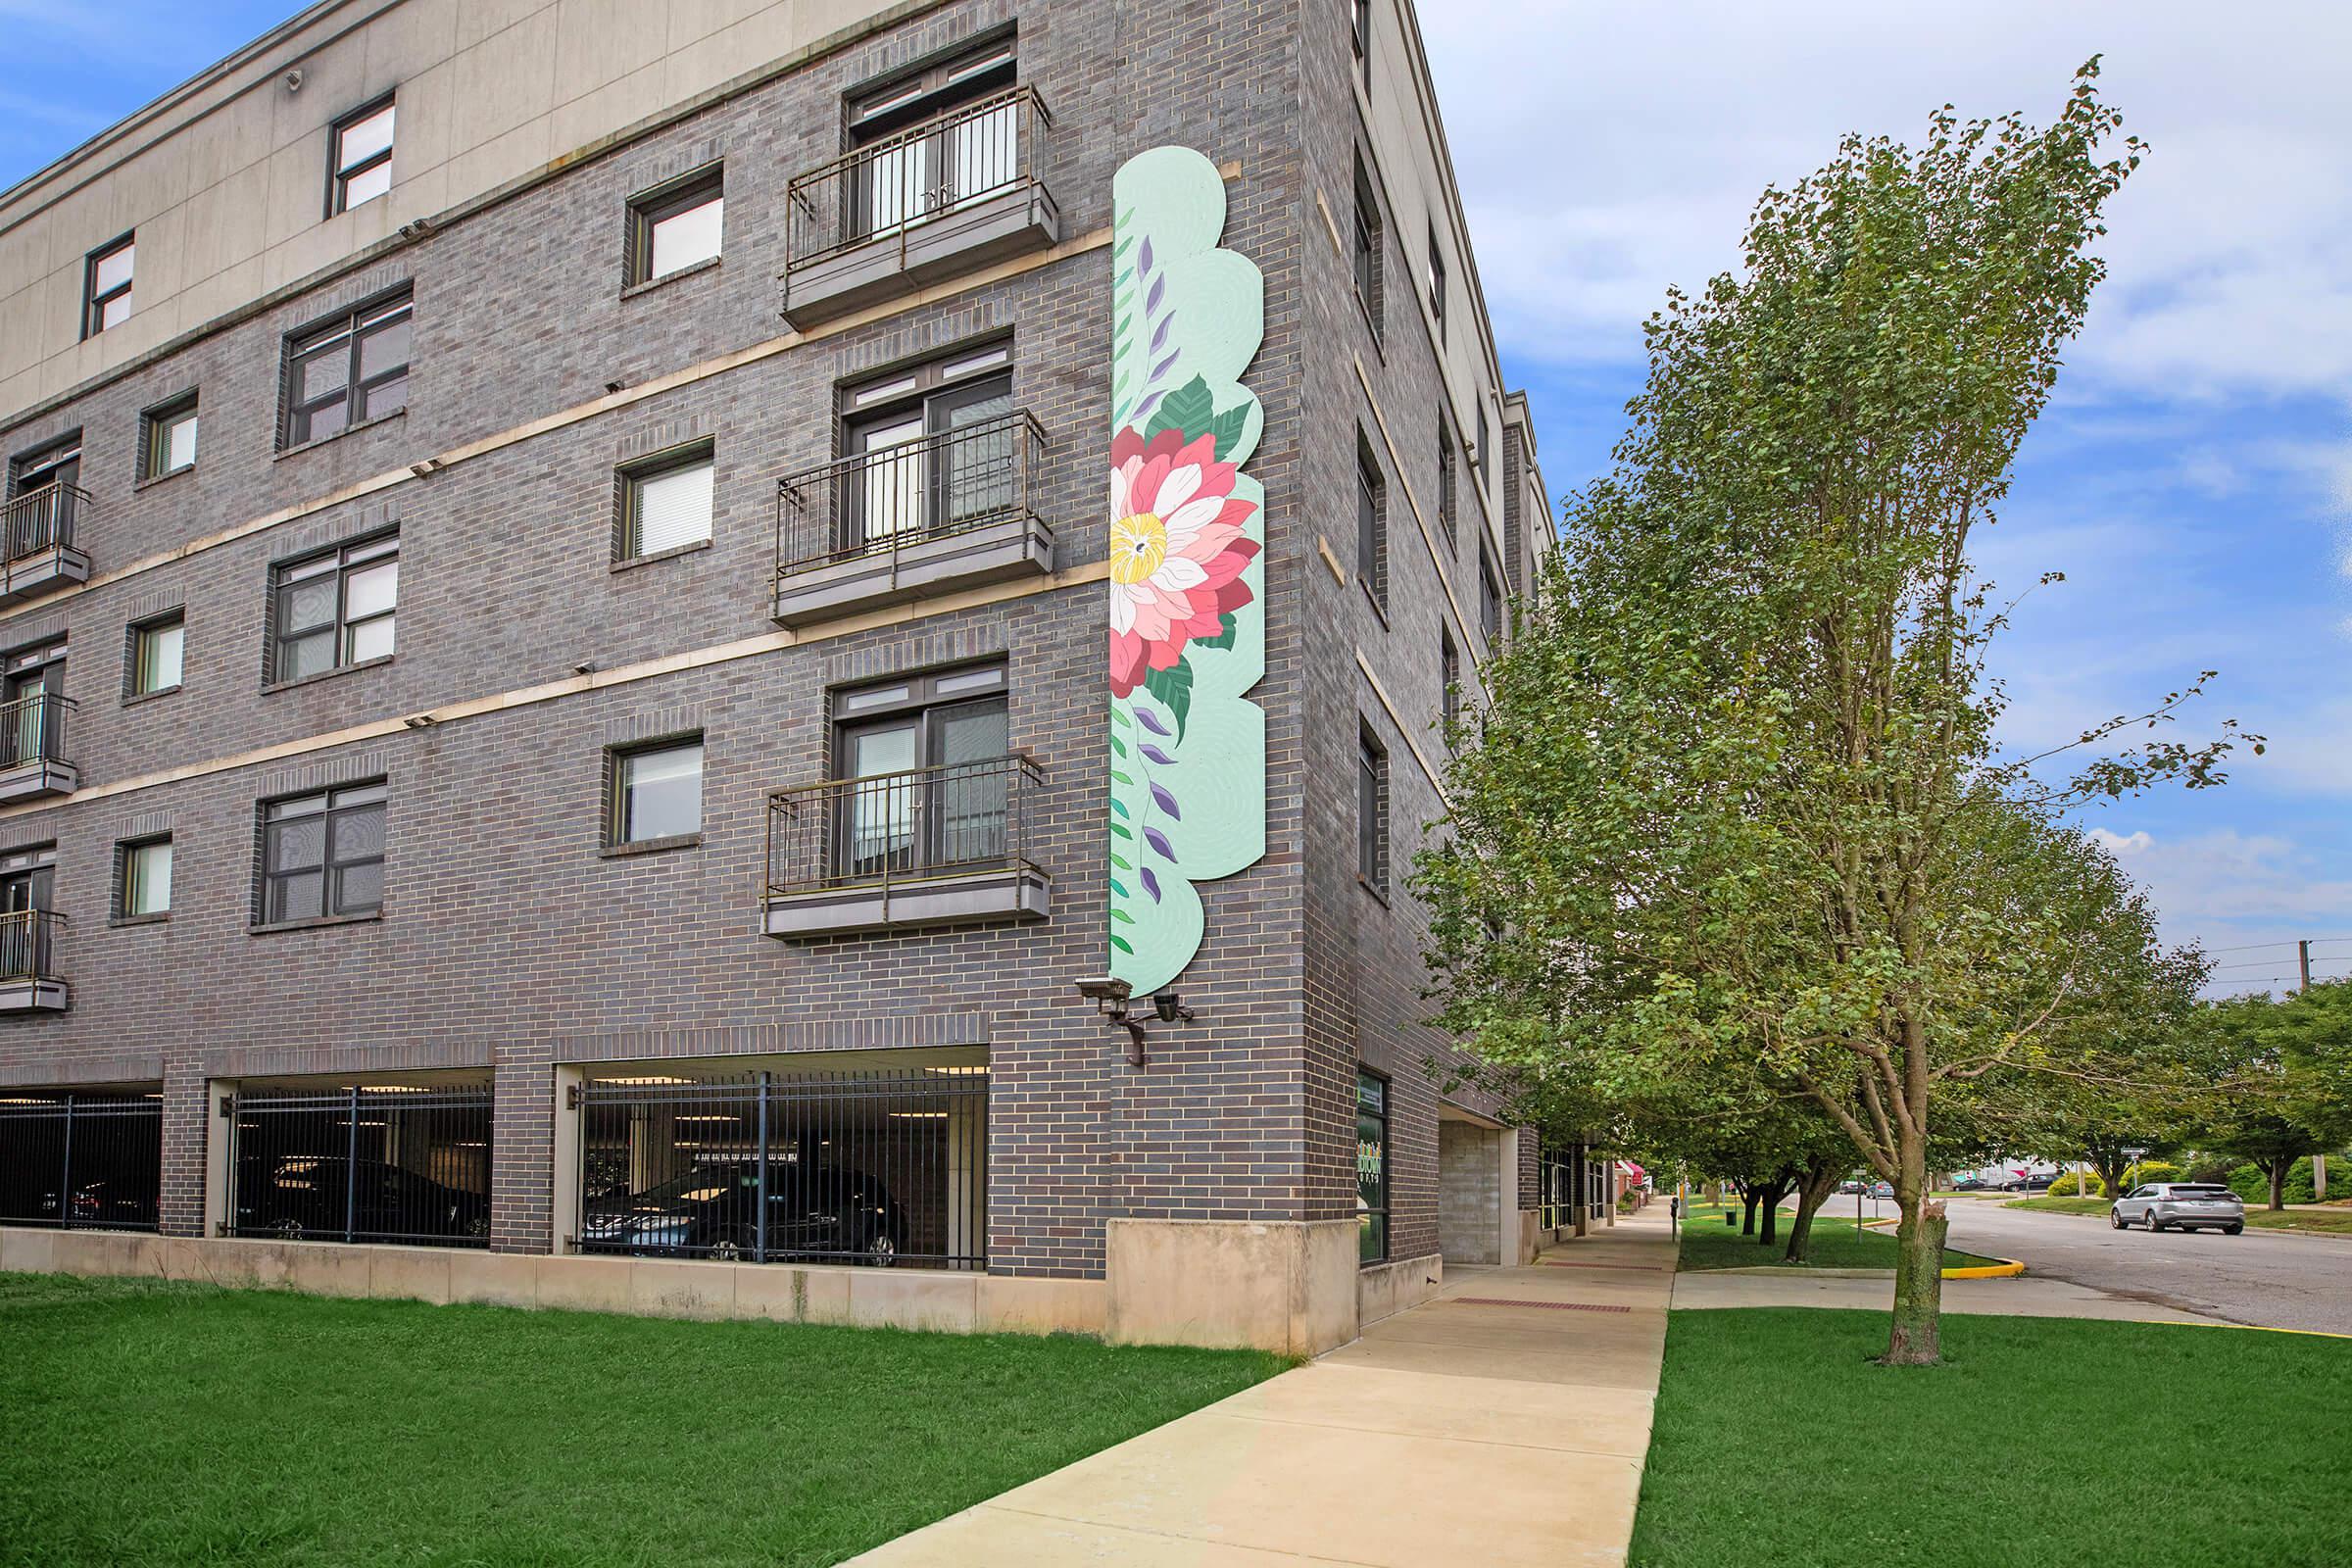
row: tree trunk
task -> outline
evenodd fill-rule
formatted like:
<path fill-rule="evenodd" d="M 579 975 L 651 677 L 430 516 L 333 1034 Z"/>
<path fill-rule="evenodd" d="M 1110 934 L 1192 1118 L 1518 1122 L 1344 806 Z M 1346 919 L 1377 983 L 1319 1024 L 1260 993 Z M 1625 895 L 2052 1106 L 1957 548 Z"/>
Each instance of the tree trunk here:
<path fill-rule="evenodd" d="M 1756 1192 L 1749 1188 L 1742 1188 L 1741 1197 L 1744 1207 L 1741 1231 L 1742 1237 L 1753 1236 L 1755 1232 L 1758 1199 Z"/>
<path fill-rule="evenodd" d="M 1779 1211 L 1779 1205 L 1785 1194 L 1785 1188 L 1777 1182 L 1764 1192 L 1761 1206 L 1761 1223 L 1757 1238 L 1758 1246 L 1771 1247 L 1776 1242 Z"/>
<path fill-rule="evenodd" d="M 2124 1196 L 2126 1189 L 2123 1181 L 2129 1165 L 2120 1159 L 2113 1163 L 2094 1159 L 2093 1163 L 2104 1186 L 2106 1196 L 2111 1199 L 2118 1199 Z"/>
<path fill-rule="evenodd" d="M 1785 1258 L 1788 1263 L 1801 1264 L 1809 1260 L 1809 1243 L 1814 1216 L 1836 1192 L 1841 1167 L 1833 1162 L 1822 1162 L 1808 1171 L 1798 1189 L 1799 1207 L 1790 1224 Z"/>
<path fill-rule="evenodd" d="M 2269 1182 L 2269 1196 L 2268 1208 L 2274 1211 L 2284 1210 L 2283 1192 L 2286 1176 L 2291 1165 L 2291 1160 L 2265 1161 L 2265 1167 Z"/>
<path fill-rule="evenodd" d="M 1897 1192 L 1901 1214 L 1898 1230 L 1894 1305 L 1888 1346 L 1883 1365 L 1936 1365 L 1939 1359 L 1941 1258 L 1949 1221 L 1941 1200 L 1928 1200 L 1917 1188 L 1907 1184 Z"/>

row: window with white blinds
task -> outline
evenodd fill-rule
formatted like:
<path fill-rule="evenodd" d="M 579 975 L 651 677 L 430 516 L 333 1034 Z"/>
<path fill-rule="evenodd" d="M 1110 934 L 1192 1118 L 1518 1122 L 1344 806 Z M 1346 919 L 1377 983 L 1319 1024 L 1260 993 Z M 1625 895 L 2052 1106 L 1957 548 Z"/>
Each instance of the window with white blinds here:
<path fill-rule="evenodd" d="M 622 559 L 644 558 L 711 538 L 714 466 L 713 456 L 709 450 L 624 476 L 623 499 L 624 512 L 620 554 Z"/>

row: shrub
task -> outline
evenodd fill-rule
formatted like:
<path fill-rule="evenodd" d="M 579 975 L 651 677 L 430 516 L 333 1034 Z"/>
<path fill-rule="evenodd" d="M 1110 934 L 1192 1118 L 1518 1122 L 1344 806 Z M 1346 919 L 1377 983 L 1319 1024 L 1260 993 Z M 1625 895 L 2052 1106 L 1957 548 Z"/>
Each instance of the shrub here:
<path fill-rule="evenodd" d="M 2250 1205 L 2267 1205 L 2269 1199 L 2268 1178 L 2258 1166 L 2249 1163 L 2236 1166 L 2229 1175 L 2229 1185 Z M 2296 1160 L 2290 1168 L 2283 1190 L 2283 1200 L 2288 1203 L 2307 1203 L 2323 1200 L 2315 1192 L 2311 1159 L 2304 1157 Z M 2328 1190 L 2327 1200 L 2352 1198 L 2352 1157 L 2332 1153 L 2328 1159 Z"/>
<path fill-rule="evenodd" d="M 2178 1164 L 2160 1160 L 2150 1160 L 2140 1164 L 2128 1167 L 2123 1178 L 2126 1191 L 2145 1183 L 2184 1181 L 2188 1179 Z"/>
<path fill-rule="evenodd" d="M 2099 1197 L 2104 1195 L 2104 1183 L 2094 1171 L 2063 1175 L 2053 1182 L 2048 1191 L 2048 1197 Z"/>
<path fill-rule="evenodd" d="M 2235 1163 L 2220 1156 L 2200 1155 L 2188 1160 L 2182 1180 L 2202 1184 L 2216 1184 L 2227 1183 L 2231 1179 Z"/>

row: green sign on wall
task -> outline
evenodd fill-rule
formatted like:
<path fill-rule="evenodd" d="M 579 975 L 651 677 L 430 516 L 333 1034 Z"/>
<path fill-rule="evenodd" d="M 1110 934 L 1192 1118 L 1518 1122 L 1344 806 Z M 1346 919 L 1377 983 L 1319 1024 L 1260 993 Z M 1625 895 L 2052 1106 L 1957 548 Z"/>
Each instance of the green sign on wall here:
<path fill-rule="evenodd" d="M 1224 182 L 1208 160 L 1193 149 L 1167 145 L 1133 157 L 1114 175 L 1113 330 L 1108 621 L 1110 705 L 1108 820 L 1109 971 L 1142 995 L 1166 987 L 1197 955 L 1205 924 L 1198 883 L 1235 874 L 1263 858 L 1266 814 L 1264 712 L 1246 696 L 1264 674 L 1263 487 L 1241 471 L 1263 432 L 1260 403 L 1239 380 L 1263 339 L 1263 275 L 1250 259 L 1218 246 L 1227 214 Z"/>

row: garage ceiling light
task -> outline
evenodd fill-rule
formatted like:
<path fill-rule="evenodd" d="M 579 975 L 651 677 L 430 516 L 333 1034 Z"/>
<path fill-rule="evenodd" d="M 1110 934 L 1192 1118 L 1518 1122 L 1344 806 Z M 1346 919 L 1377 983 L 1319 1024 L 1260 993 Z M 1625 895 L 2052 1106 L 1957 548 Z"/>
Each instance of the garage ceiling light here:
<path fill-rule="evenodd" d="M 629 1086 L 686 1085 L 696 1081 L 686 1078 L 671 1076 L 640 1076 L 636 1077 L 617 1077 L 597 1079 L 601 1083 Z"/>

